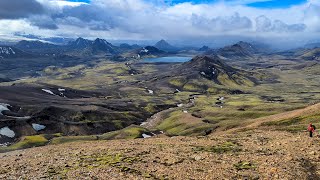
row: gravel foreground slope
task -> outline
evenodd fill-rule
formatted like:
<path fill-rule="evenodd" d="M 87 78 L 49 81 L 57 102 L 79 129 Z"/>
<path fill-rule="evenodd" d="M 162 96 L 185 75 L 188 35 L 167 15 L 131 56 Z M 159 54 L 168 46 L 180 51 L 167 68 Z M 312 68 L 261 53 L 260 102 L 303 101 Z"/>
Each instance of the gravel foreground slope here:
<path fill-rule="evenodd" d="M 0 168 L 0 179 L 320 179 L 320 155 L 319 138 L 309 138 L 307 132 L 292 134 L 287 132 L 254 130 L 235 134 L 201 137 L 154 137 L 146 139 L 125 140 L 82 142 L 47 146 L 0 154 L 1 161 Z"/>

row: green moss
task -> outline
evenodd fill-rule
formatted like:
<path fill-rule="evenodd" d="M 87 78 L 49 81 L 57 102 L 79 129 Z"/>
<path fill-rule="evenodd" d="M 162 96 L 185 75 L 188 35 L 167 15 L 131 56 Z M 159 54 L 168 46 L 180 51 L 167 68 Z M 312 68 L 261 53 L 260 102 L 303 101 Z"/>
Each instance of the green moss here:
<path fill-rule="evenodd" d="M 85 167 L 91 169 L 96 168 L 94 167 L 109 166 L 116 168 L 123 172 L 134 173 L 141 174 L 141 172 L 137 170 L 130 167 L 129 166 L 138 161 L 140 161 L 140 159 L 136 157 L 130 157 L 124 156 L 121 154 L 92 154 L 94 155 L 86 156 L 81 156 L 79 159 L 79 167 Z M 95 164 L 95 166 L 92 166 L 92 164 Z"/>
<path fill-rule="evenodd" d="M 113 122 L 116 129 L 120 129 L 124 128 L 123 125 L 124 127 L 123 122 L 124 121 L 118 120 L 113 120 L 115 121 L 111 121 Z"/>
<path fill-rule="evenodd" d="M 156 112 L 155 105 L 150 103 L 143 109 L 145 110 L 151 114 L 154 114 Z"/>
<path fill-rule="evenodd" d="M 187 136 L 204 135 L 206 130 L 211 129 L 212 129 L 216 126 L 212 124 L 205 123 L 199 118 L 194 118 L 192 121 L 186 120 L 183 117 L 184 113 L 180 111 L 177 111 L 173 112 L 157 126 L 157 129 L 164 131 L 167 135 L 172 136 Z"/>
<path fill-rule="evenodd" d="M 319 114 L 316 114 L 312 115 L 307 115 L 294 118 L 286 119 L 275 121 L 273 121 L 262 123 L 262 126 L 272 126 L 277 130 L 281 130 L 288 131 L 293 133 L 300 132 L 306 129 L 307 125 L 311 122 L 312 123 L 317 127 L 320 127 L 320 125 L 319 123 L 315 123 L 313 122 L 317 122 L 320 117 L 320 115 Z"/>
<path fill-rule="evenodd" d="M 185 78 L 174 78 L 169 80 L 169 84 L 170 84 L 177 87 L 181 87 L 187 82 Z"/>
<path fill-rule="evenodd" d="M 299 123 L 302 120 L 299 118 L 292 118 L 294 119 L 289 119 L 278 121 L 273 121 L 262 123 L 263 126 L 287 126 Z"/>
<path fill-rule="evenodd" d="M 114 74 L 121 75 L 128 74 L 128 69 L 122 67 L 118 67 L 113 69 L 112 68 L 111 73 L 116 73 Z"/>
<path fill-rule="evenodd" d="M 97 136 L 63 136 L 65 137 L 61 137 L 53 138 L 50 143 L 51 144 L 58 144 L 67 143 L 79 141 L 90 141 L 97 140 Z"/>
<path fill-rule="evenodd" d="M 22 138 L 19 142 L 7 147 L 2 147 L 0 148 L 0 152 L 3 152 L 16 150 L 28 148 L 41 146 L 46 145 L 49 141 L 50 140 L 46 139 L 44 135 L 37 135 L 33 136 L 28 136 L 22 137 Z"/>
<path fill-rule="evenodd" d="M 183 86 L 183 90 L 187 91 L 196 92 L 200 92 L 204 90 L 202 87 L 196 84 L 192 83 L 188 83 Z"/>
<path fill-rule="evenodd" d="M 244 170 L 253 169 L 257 167 L 253 164 L 249 162 L 243 161 L 241 161 L 239 162 L 235 164 L 234 163 L 234 167 L 238 170 Z"/>
<path fill-rule="evenodd" d="M 142 137 L 142 134 L 148 132 L 148 130 L 139 126 L 132 125 L 128 127 L 121 130 L 106 133 L 97 137 L 102 140 L 121 139 L 134 139 Z"/>

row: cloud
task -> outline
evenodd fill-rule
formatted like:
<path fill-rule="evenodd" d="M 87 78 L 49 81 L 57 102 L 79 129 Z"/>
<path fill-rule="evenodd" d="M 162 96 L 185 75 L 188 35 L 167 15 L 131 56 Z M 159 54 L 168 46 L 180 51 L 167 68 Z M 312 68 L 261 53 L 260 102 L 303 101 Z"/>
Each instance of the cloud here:
<path fill-rule="evenodd" d="M 255 19 L 256 23 L 256 31 L 259 32 L 270 32 L 283 33 L 302 32 L 306 29 L 306 25 L 301 23 L 299 24 L 287 24 L 279 20 L 276 20 L 272 21 L 268 18 L 266 16 L 262 15 L 263 16 L 260 16 Z"/>
<path fill-rule="evenodd" d="M 203 39 L 214 41 L 217 37 L 221 36 L 229 42 L 233 39 L 238 40 L 242 38 L 248 39 L 253 38 L 263 38 L 273 43 L 275 43 L 283 37 L 283 41 L 300 38 L 301 40 L 308 40 L 313 38 L 320 33 L 320 4 L 318 0 L 310 0 L 306 3 L 281 9 L 260 9 L 245 5 L 254 2 L 260 2 L 268 0 L 249 0 L 215 1 L 218 3 L 204 3 L 198 4 L 188 3 L 181 3 L 170 5 L 166 4 L 164 0 L 93 0 L 89 3 L 70 2 L 61 0 L 9 0 L 12 2 L 31 2 L 28 6 L 34 3 L 39 5 L 37 11 L 31 9 L 27 7 L 19 9 L 16 4 L 8 5 L 17 8 L 12 10 L 11 15 L 6 15 L 6 19 L 17 19 L 9 21 L 0 21 L 0 36 L 3 34 L 9 35 L 15 32 L 23 31 L 27 34 L 33 34 L 41 36 L 58 36 L 74 37 L 81 36 L 89 38 L 100 37 L 108 39 L 131 39 L 144 40 L 165 38 L 167 39 L 180 40 L 191 39 L 189 40 Z M 0 19 L 5 18 L 3 9 L 0 5 Z M 6 0 L 0 0 L 0 3 L 10 2 Z M 10 24 L 10 28 L 1 28 L 6 27 L 5 24 Z"/>
<path fill-rule="evenodd" d="M 0 19 L 14 19 L 25 18 L 35 14 L 40 14 L 44 13 L 44 7 L 38 1 L 34 0 L 1 0 L 0 3 Z"/>
<path fill-rule="evenodd" d="M 209 30 L 211 30 L 215 32 L 234 31 L 245 29 L 249 29 L 252 28 L 252 23 L 250 19 L 246 17 L 242 17 L 238 14 L 240 13 L 236 13 L 231 16 L 220 16 L 210 19 L 194 14 L 193 14 L 191 18 L 192 24 L 194 26 L 197 28 L 205 28 Z"/>
<path fill-rule="evenodd" d="M 305 23 L 309 26 L 310 30 L 313 31 L 320 32 L 320 2 L 319 5 L 311 4 L 308 6 L 304 12 L 304 19 Z"/>
<path fill-rule="evenodd" d="M 38 27 L 40 29 L 47 29 L 54 30 L 58 29 L 58 27 L 56 23 L 51 17 L 44 15 L 42 16 L 34 16 L 31 18 L 27 20 L 29 20 L 31 25 L 34 26 Z"/>

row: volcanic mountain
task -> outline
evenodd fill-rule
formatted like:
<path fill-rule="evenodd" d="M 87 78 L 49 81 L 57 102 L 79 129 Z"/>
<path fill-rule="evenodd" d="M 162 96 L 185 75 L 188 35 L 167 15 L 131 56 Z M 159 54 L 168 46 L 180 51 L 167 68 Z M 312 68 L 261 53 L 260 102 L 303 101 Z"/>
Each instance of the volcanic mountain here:
<path fill-rule="evenodd" d="M 95 55 L 102 56 L 106 56 L 117 54 L 118 50 L 118 48 L 107 41 L 103 39 L 98 38 L 93 41 L 87 40 L 82 38 L 78 38 L 76 41 L 72 42 L 70 42 L 68 46 L 70 50 L 71 51 L 67 53 L 68 55 L 77 56 L 97 56 Z"/>
<path fill-rule="evenodd" d="M 217 50 L 210 50 L 205 53 L 207 55 L 218 55 L 222 57 L 231 60 L 229 59 L 236 60 L 240 60 L 253 58 L 253 55 L 259 52 L 259 50 L 252 45 L 252 44 L 241 41 L 231 46 L 226 46 Z"/>
<path fill-rule="evenodd" d="M 161 87 L 160 84 L 165 83 L 161 86 L 166 87 L 171 87 L 175 89 L 191 91 L 198 92 L 211 91 L 215 91 L 219 88 L 224 89 L 238 89 L 244 86 L 253 86 L 257 83 L 254 77 L 248 72 L 234 68 L 224 63 L 222 59 L 216 55 L 213 56 L 203 55 L 201 56 L 195 56 L 192 60 L 187 62 L 180 65 L 173 66 L 169 73 L 167 72 L 156 78 L 157 80 L 155 86 Z"/>
<path fill-rule="evenodd" d="M 217 56 L 196 56 L 190 61 L 183 64 L 178 68 L 176 72 L 182 76 L 192 77 L 191 76 L 197 77 L 196 76 L 205 78 L 205 79 L 214 81 L 216 83 L 222 85 L 228 85 L 232 83 L 239 85 L 244 85 L 248 84 L 242 80 L 248 80 L 248 78 L 243 76 L 245 75 L 243 74 L 247 73 L 238 69 L 232 67 L 224 63 L 222 59 Z"/>
<path fill-rule="evenodd" d="M 75 49 L 81 49 L 89 47 L 91 44 L 92 46 L 92 41 L 90 40 L 85 39 L 80 37 L 81 38 L 79 38 L 74 41 L 69 42 L 68 44 L 68 48 Z"/>
<path fill-rule="evenodd" d="M 154 45 L 154 47 L 158 48 L 159 50 L 168 51 L 168 52 L 172 51 L 176 51 L 177 49 L 177 48 L 173 46 L 166 41 L 162 39 L 163 40 L 161 40 Z"/>

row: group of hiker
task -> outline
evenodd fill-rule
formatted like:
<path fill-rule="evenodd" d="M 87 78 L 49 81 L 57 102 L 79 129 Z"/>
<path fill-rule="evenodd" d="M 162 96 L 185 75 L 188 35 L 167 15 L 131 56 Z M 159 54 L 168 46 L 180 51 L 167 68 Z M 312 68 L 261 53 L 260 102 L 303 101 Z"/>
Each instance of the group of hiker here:
<path fill-rule="evenodd" d="M 316 129 L 315 125 L 314 125 L 311 123 L 310 123 L 307 129 L 309 133 L 309 136 L 312 137 L 313 137 L 313 133 L 314 133 Z"/>

